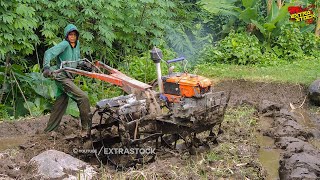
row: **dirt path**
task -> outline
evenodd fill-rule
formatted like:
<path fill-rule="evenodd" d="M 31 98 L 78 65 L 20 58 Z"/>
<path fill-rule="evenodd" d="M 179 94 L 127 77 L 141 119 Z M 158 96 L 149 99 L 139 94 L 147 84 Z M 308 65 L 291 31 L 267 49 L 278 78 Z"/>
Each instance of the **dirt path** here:
<path fill-rule="evenodd" d="M 248 177 L 251 179 L 260 179 L 265 177 L 265 170 L 259 162 L 259 146 L 253 138 L 252 130 L 257 128 L 262 134 L 273 139 L 275 143 L 269 149 L 282 149 L 280 156 L 280 178 L 285 179 L 303 174 L 307 177 L 311 177 L 320 176 L 319 171 L 320 164 L 311 160 L 319 158 L 319 147 L 317 147 L 317 140 L 320 136 L 314 128 L 304 126 L 300 117 L 290 114 L 290 103 L 298 106 L 304 102 L 306 95 L 306 87 L 299 85 L 276 83 L 251 82 L 242 80 L 226 80 L 218 83 L 215 88 L 216 92 L 222 90 L 227 92 L 231 91 L 230 108 L 235 108 L 244 105 L 253 106 L 256 110 L 241 120 L 245 121 L 249 118 L 256 118 L 259 124 L 265 117 L 269 117 L 269 128 L 261 128 L 249 125 L 247 129 L 240 130 L 234 121 L 224 125 L 225 132 L 221 137 L 219 141 L 224 146 L 213 147 L 215 152 L 220 152 L 213 155 L 211 151 L 202 155 L 198 156 L 191 160 L 194 164 L 190 163 L 190 157 L 184 154 L 180 155 L 167 154 L 159 157 L 157 162 L 153 163 L 142 168 L 141 173 L 145 169 L 151 176 L 157 174 L 161 177 L 166 177 L 166 175 L 173 178 L 181 176 L 186 178 L 197 179 L 203 177 L 203 173 L 207 177 L 241 178 Z M 53 136 L 42 132 L 45 126 L 49 116 L 44 116 L 39 118 L 22 121 L 0 123 L 0 157 L 1 161 L 0 170 L 0 177 L 23 178 L 28 179 L 27 175 L 32 169 L 28 168 L 27 163 L 32 157 L 47 149 L 54 149 L 62 151 L 75 156 L 73 153 L 73 148 L 80 148 L 83 144 L 82 139 L 72 138 L 78 132 L 79 126 L 77 120 L 69 116 L 65 116 L 57 134 Z M 317 126 L 319 123 L 319 117 L 316 111 L 309 112 L 313 108 L 309 104 L 307 99 L 302 107 L 309 118 L 312 125 Z M 219 156 L 225 156 L 223 147 L 226 146 L 237 149 L 243 148 L 246 153 L 241 155 L 241 150 L 230 153 L 230 163 Z M 120 175 L 107 166 L 100 176 L 113 177 Z M 232 161 L 231 155 L 239 157 L 239 163 L 231 165 Z M 227 173 L 216 174 L 217 168 L 226 168 Z M 134 175 L 138 171 L 123 172 L 120 176 Z M 188 166 L 183 171 L 173 171 L 173 167 L 180 168 Z M 305 157 L 310 160 L 305 162 L 299 157 Z M 300 147 L 300 149 L 292 148 L 293 145 Z M 292 163 L 301 159 L 301 163 Z M 253 160 L 246 160 L 247 157 L 253 158 Z M 250 173 L 256 175 L 251 177 Z M 195 173 L 193 169 L 198 169 Z M 163 168 L 154 168 L 163 166 Z M 202 161 L 201 165 L 197 164 Z M 252 161 L 253 164 L 248 163 Z M 191 168 L 195 166 L 198 168 Z"/>

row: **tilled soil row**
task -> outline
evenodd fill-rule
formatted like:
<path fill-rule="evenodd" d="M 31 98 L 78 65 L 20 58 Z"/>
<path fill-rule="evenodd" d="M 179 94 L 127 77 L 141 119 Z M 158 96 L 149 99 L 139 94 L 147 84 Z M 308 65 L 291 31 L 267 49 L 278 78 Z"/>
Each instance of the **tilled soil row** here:
<path fill-rule="evenodd" d="M 289 110 L 281 107 L 284 105 L 273 103 L 268 101 L 264 101 L 264 103 L 269 105 L 263 105 L 264 108 L 260 109 L 262 116 L 269 116 L 271 120 L 271 129 L 264 130 L 263 134 L 271 137 L 275 139 L 275 143 L 276 147 L 283 150 L 282 157 L 280 161 L 280 167 L 279 171 L 280 179 L 319 179 L 320 175 L 320 151 L 308 142 L 312 139 L 319 139 L 319 134 L 318 130 L 316 123 L 314 128 L 306 127 L 302 122 L 305 118 L 301 112 L 305 112 L 302 110 Z M 304 116 L 308 115 L 315 124 L 318 118 L 310 113 L 304 114 Z"/>

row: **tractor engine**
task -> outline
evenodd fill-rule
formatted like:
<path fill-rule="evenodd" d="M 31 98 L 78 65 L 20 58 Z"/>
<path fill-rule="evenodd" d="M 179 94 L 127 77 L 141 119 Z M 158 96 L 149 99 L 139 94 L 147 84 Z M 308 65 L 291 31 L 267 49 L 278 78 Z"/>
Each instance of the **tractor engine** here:
<path fill-rule="evenodd" d="M 224 94 L 218 93 L 213 93 L 211 90 L 212 86 L 212 82 L 208 79 L 204 77 L 196 75 L 185 73 L 176 73 L 169 75 L 162 77 L 163 87 L 164 94 L 166 102 L 170 104 L 170 106 L 173 112 L 173 117 L 178 118 L 194 120 L 197 115 L 201 115 L 207 111 L 212 107 L 221 103 L 221 97 Z"/>

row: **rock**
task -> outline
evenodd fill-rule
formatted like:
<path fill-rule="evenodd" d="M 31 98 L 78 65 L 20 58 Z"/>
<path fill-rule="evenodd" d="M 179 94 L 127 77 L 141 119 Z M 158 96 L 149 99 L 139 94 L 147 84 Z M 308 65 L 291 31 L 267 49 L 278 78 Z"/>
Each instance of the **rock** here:
<path fill-rule="evenodd" d="M 35 166 L 37 169 L 37 173 L 35 177 L 43 179 L 52 179 L 56 178 L 63 179 L 81 179 L 85 180 L 89 179 L 93 179 L 96 174 L 93 167 L 86 163 L 67 154 L 66 153 L 54 150 L 48 150 L 32 158 L 29 163 L 30 166 Z"/>
<path fill-rule="evenodd" d="M 308 92 L 309 90 L 308 95 L 308 96 L 311 102 L 316 105 L 319 106 L 320 104 L 320 79 L 319 79 L 315 81 L 309 86 Z"/>

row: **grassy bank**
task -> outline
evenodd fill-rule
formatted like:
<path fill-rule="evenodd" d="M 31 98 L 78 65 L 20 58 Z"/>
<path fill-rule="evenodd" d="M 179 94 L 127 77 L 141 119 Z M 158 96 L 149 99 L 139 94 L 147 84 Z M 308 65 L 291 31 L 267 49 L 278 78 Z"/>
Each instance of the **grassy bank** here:
<path fill-rule="evenodd" d="M 303 60 L 297 61 L 290 63 L 268 66 L 248 66 L 240 65 L 218 64 L 201 64 L 196 67 L 195 73 L 208 77 L 220 79 L 230 78 L 231 79 L 243 79 L 255 81 L 272 82 L 272 81 L 281 82 L 297 83 L 301 84 L 308 85 L 320 77 L 320 59 L 315 59 L 309 58 Z"/>

